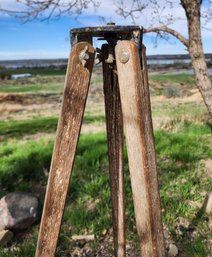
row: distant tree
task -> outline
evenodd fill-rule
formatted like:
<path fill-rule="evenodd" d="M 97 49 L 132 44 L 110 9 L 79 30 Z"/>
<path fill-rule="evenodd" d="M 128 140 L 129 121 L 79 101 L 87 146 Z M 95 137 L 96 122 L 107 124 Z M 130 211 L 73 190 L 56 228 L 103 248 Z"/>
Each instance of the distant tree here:
<path fill-rule="evenodd" d="M 186 48 L 190 56 L 196 79 L 196 84 L 201 94 L 209 113 L 212 115 L 212 84 L 210 79 L 202 45 L 201 26 L 201 17 L 209 20 L 212 16 L 212 0 L 205 0 L 204 3 L 208 7 L 206 11 L 202 11 L 203 1 L 201 0 L 164 0 L 160 1 L 156 0 L 151 0 L 147 1 L 141 0 L 119 0 L 121 1 L 116 3 L 117 10 L 117 14 L 125 18 L 130 17 L 135 21 L 137 15 L 147 15 L 152 15 L 152 23 L 149 28 L 144 28 L 144 33 L 154 32 L 158 35 L 164 37 L 169 34 L 178 39 Z M 22 11 L 15 11 L 1 10 L 13 15 L 28 20 L 37 19 L 37 18 L 45 20 L 50 18 L 53 16 L 59 16 L 64 13 L 76 13 L 80 14 L 84 9 L 87 9 L 92 6 L 95 7 L 99 7 L 100 3 L 96 0 L 46 0 L 42 1 L 38 0 L 16 0 L 27 8 Z M 171 24 L 178 19 L 174 13 L 174 7 L 177 3 L 182 6 L 185 12 L 187 20 L 188 36 L 184 37 L 181 33 L 169 27 Z M 173 13 L 167 13 L 165 16 L 161 13 L 168 9 L 166 7 L 173 8 Z"/>

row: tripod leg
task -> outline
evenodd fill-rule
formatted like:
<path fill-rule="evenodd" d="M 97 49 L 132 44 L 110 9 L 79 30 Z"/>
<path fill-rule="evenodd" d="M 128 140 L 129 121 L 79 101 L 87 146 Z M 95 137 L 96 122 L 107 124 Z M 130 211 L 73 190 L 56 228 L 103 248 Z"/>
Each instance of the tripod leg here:
<path fill-rule="evenodd" d="M 137 45 L 131 41 L 120 41 L 115 48 L 119 83 L 125 131 L 126 131 L 126 139 L 128 154 L 130 172 L 133 196 L 135 213 L 137 229 L 141 244 L 141 257 L 165 257 L 164 247 L 163 232 L 160 209 L 160 202 L 157 177 L 153 134 L 148 86 L 146 81 L 147 77 L 143 78 L 141 72 L 140 59 Z"/>
<path fill-rule="evenodd" d="M 123 154 L 123 125 L 121 108 L 120 97 L 116 67 L 112 64 L 105 63 L 108 56 L 109 49 L 107 44 L 102 46 L 103 64 L 103 70 L 104 88 L 105 100 L 106 122 L 107 127 L 108 147 L 109 165 L 110 183 L 112 203 L 113 225 L 114 244 L 115 252 L 115 257 L 125 257 L 125 226 L 124 203 L 124 187 Z"/>
<path fill-rule="evenodd" d="M 36 257 L 53 257 L 55 253 L 61 225 L 70 178 L 71 172 L 73 165 L 77 143 L 78 141 L 87 95 L 94 59 L 94 49 L 90 44 L 83 42 L 75 45 L 71 53 L 67 70 L 62 107 L 53 154 L 47 189 L 44 206 L 40 230 L 36 252 Z M 84 59 L 88 59 L 86 63 Z"/>

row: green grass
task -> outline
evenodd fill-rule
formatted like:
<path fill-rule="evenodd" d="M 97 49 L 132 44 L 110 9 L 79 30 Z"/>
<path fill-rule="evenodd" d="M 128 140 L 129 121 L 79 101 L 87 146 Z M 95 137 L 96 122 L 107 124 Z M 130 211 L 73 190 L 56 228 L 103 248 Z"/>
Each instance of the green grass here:
<path fill-rule="evenodd" d="M 167 81 L 177 83 L 181 83 L 191 85 L 195 85 L 195 80 L 194 75 L 186 74 L 150 74 L 149 77 L 151 80 L 162 81 Z"/>
<path fill-rule="evenodd" d="M 199 124 L 193 124 L 190 122 L 184 122 L 184 126 L 181 129 L 181 133 L 191 135 L 198 137 L 198 136 L 209 135 L 209 137 L 212 133 L 212 124 L 208 122 L 207 123 Z"/>
<path fill-rule="evenodd" d="M 200 209 L 193 207 L 188 203 L 191 201 L 199 203 L 203 203 L 203 197 L 201 193 L 211 191 L 212 181 L 205 176 L 205 168 L 201 160 L 212 158 L 212 152 L 210 142 L 212 127 L 210 123 L 201 123 L 196 124 L 188 121 L 183 122 L 182 116 L 195 117 L 203 116 L 206 112 L 204 108 L 193 103 L 165 105 L 153 107 L 153 114 L 157 117 L 167 115 L 173 119 L 169 132 L 161 130 L 155 132 L 156 153 L 161 199 L 161 203 L 163 210 L 163 221 L 168 227 L 172 237 L 181 247 L 186 257 L 209 257 L 209 250 L 205 242 L 209 237 L 208 216 L 202 213 Z M 71 186 L 69 190 L 64 218 L 57 251 L 57 257 L 66 255 L 77 245 L 71 239 L 72 234 L 83 234 L 85 229 L 90 233 L 94 233 L 97 239 L 93 246 L 94 248 L 101 243 L 102 232 L 103 228 L 108 230 L 112 227 L 108 168 L 106 135 L 102 134 L 94 134 L 90 135 L 82 135 L 79 142 L 72 177 Z M 17 191 L 31 192 L 39 195 L 42 202 L 44 198 L 44 191 L 47 180 L 45 173 L 49 170 L 53 147 L 53 137 L 44 137 L 34 140 L 22 140 L 23 136 L 39 133 L 55 133 L 58 120 L 55 116 L 18 121 L 0 121 L 0 198 L 8 192 Z M 16 236 L 13 242 L 13 246 L 17 244 L 17 248 L 11 248 L 6 252 L 0 250 L 0 257 L 33 257 L 35 250 L 38 231 L 38 226 L 34 226 L 29 237 Z M 125 166 L 126 217 L 127 238 L 137 243 L 132 197 L 126 152 L 125 148 Z M 29 83 L 15 86 L 12 84 L 0 86 L 0 92 L 61 92 L 63 84 L 58 82 L 30 84 L 30 79 Z M 191 87 L 195 84 L 194 75 L 178 74 L 164 74 L 160 75 L 149 75 L 154 80 L 185 84 Z M 56 75 L 64 75 L 66 71 L 44 70 L 34 69 L 29 71 L 22 69 L 14 73 L 21 73 L 30 72 L 34 75 L 38 74 L 43 76 Z M 83 123 L 105 122 L 105 116 L 86 112 Z M 182 235 L 176 234 L 176 224 L 179 217 L 187 220 L 191 224 L 189 228 L 182 228 Z M 195 238 L 190 238 L 190 227 L 195 229 L 198 234 Z M 101 83 L 101 77 L 95 77 L 94 83 Z"/>
<path fill-rule="evenodd" d="M 186 103 L 173 104 L 171 107 L 170 104 L 166 103 L 160 103 L 160 105 L 158 106 L 156 105 L 155 107 L 152 103 L 152 109 L 153 117 L 164 117 L 162 116 L 170 117 L 172 120 L 172 122 L 175 122 L 176 118 L 178 118 L 182 119 L 182 117 L 188 117 L 191 119 L 192 117 L 200 119 L 201 115 L 203 117 L 206 113 L 207 115 L 207 111 L 204 105 L 202 105 L 194 103 L 190 102 L 192 103 Z M 173 103 L 174 103 L 174 99 L 173 98 Z"/>
<path fill-rule="evenodd" d="M 25 82 L 22 84 L 20 82 L 16 84 L 12 81 L 11 83 L 5 83 L 0 81 L 0 92 L 3 93 L 62 93 L 64 88 L 64 86 L 65 76 L 63 82 L 40 82 L 40 81 L 33 83 L 30 79 L 28 82 L 25 78 L 23 81 Z M 98 84 L 102 84 L 102 79 L 98 79 L 93 82 L 94 85 Z M 46 79 L 48 79 L 47 76 Z"/>
<path fill-rule="evenodd" d="M 194 103 L 184 103 L 186 104 L 181 104 L 172 108 L 169 109 L 169 115 L 172 117 L 182 117 L 184 115 L 192 117 L 193 116 L 200 116 L 207 113 L 206 110 L 205 106 L 201 105 L 198 105 Z"/>
<path fill-rule="evenodd" d="M 11 137 L 20 137 L 28 134 L 32 134 L 45 132 L 48 133 L 53 132 L 55 131 L 57 126 L 58 118 L 54 117 L 48 117 L 44 118 L 36 118 L 28 120 L 21 120 L 1 121 L 0 124 L 0 135 L 6 137 L 4 138 Z"/>
<path fill-rule="evenodd" d="M 37 118 L 26 120 L 18 120 L 0 121 L 0 136 L 4 136 L 4 138 L 15 137 L 21 137 L 25 135 L 30 135 L 38 133 L 48 133 L 55 132 L 57 127 L 58 119 L 57 117 L 49 117 L 41 118 L 35 117 Z M 103 122 L 105 121 L 105 117 L 103 115 L 99 115 L 95 116 L 90 114 L 85 114 L 84 119 L 83 117 L 83 122 L 87 124 L 92 123 L 99 122 Z"/>
<path fill-rule="evenodd" d="M 203 213 L 200 217 L 198 217 L 199 211 L 188 204 L 192 201 L 199 203 L 203 203 L 203 197 L 201 196 L 201 192 L 210 191 L 212 186 L 212 180 L 208 178 L 203 179 L 204 177 L 204 166 L 199 164 L 202 159 L 212 158 L 212 151 L 208 139 L 211 135 L 212 129 L 210 124 L 199 125 L 186 122 L 177 132 L 171 132 L 157 131 L 155 136 L 156 144 L 156 152 L 157 154 L 159 179 L 161 199 L 162 208 L 164 209 L 163 220 L 168 226 L 174 238 L 181 246 L 188 257 L 197 256 L 209 256 L 209 251 L 203 239 L 209 238 L 209 227 Z M 191 239 L 189 235 L 189 228 L 182 228 L 182 235 L 176 234 L 175 225 L 179 217 L 181 217 L 189 221 L 190 227 L 194 227 L 199 234 L 200 235 L 196 238 Z M 192 245 L 192 252 L 190 249 Z"/>
<path fill-rule="evenodd" d="M 0 88 L 0 92 L 5 93 L 34 93 L 38 92 L 42 93 L 53 92 L 58 92 L 58 93 L 63 91 L 63 85 L 59 83 L 52 83 L 34 84 L 30 84 L 30 82 L 29 80 L 29 84 L 19 85 L 1 85 Z"/>
<path fill-rule="evenodd" d="M 189 257 L 205 257 L 210 256 L 211 252 L 208 248 L 207 250 L 204 243 L 204 237 L 199 236 L 199 237 L 196 238 L 192 244 L 188 242 L 182 242 L 184 247 L 186 256 Z"/>
<path fill-rule="evenodd" d="M 211 134 L 211 128 L 210 124 L 193 124 L 188 122 L 181 125 L 177 133 L 175 132 L 156 131 L 155 136 L 157 160 L 162 208 L 164 209 L 163 220 L 169 228 L 174 239 L 182 245 L 182 249 L 186 253 L 188 257 L 197 256 L 207 256 L 208 249 L 204 241 L 209 236 L 209 229 L 204 217 L 198 215 L 198 210 L 188 204 L 189 201 L 203 202 L 203 198 L 199 192 L 208 191 L 212 188 L 212 181 L 208 179 L 204 179 L 204 166 L 199 165 L 202 159 L 212 158 L 212 151 L 208 139 Z M 97 243 L 101 236 L 101 232 L 105 227 L 108 231 L 112 225 L 111 220 L 111 215 L 109 181 L 107 155 L 107 149 L 106 136 L 103 134 L 94 134 L 90 135 L 81 135 L 79 143 L 72 178 L 71 186 L 68 195 L 67 204 L 57 254 L 58 257 L 64 252 L 70 252 L 70 248 L 74 245 L 73 241 L 70 239 L 71 235 L 84 233 L 85 228 L 90 233 L 94 233 L 97 237 Z M 46 184 L 47 180 L 44 174 L 44 169 L 49 169 L 53 145 L 52 140 L 45 138 L 36 141 L 22 142 L 15 140 L 3 143 L 0 147 L 0 172 L 1 196 L 7 192 L 16 191 L 30 191 L 34 193 L 38 192 L 42 200 L 44 196 L 38 185 L 42 186 Z M 125 162 L 126 192 L 126 225 L 128 238 L 134 238 L 135 235 L 133 207 L 129 175 L 127 162 Z M 15 252 L 0 253 L 0 257 L 6 257 L 19 256 L 28 257 L 33 256 L 38 227 L 36 227 L 33 235 L 33 239 L 29 239 L 22 243 L 19 248 L 19 252 Z M 175 231 L 176 220 L 180 217 L 187 219 L 200 235 L 191 242 L 188 232 L 185 227 L 180 237 Z M 94 208 L 87 208 L 90 204 Z M 127 160 L 125 148 L 125 160 Z"/>
<path fill-rule="evenodd" d="M 39 92 L 63 92 L 63 82 L 58 83 L 53 80 L 49 83 L 49 76 L 65 75 L 65 70 L 59 70 L 51 68 L 34 68 L 32 69 L 26 69 L 8 70 L 7 73 L 16 74 L 26 73 L 30 73 L 34 76 L 40 76 L 43 78 L 47 77 L 47 82 L 40 82 L 39 77 L 36 83 L 31 81 L 31 79 L 26 79 L 18 80 L 18 82 L 14 84 L 14 80 L 10 83 L 2 81 L 0 87 L 0 92 L 11 93 L 16 93 Z M 195 80 L 194 75 L 184 74 L 150 74 L 149 79 L 162 82 L 167 81 L 175 83 L 179 83 L 192 86 L 195 85 Z M 92 79 L 92 83 L 96 85 L 103 83 L 102 76 L 94 76 Z M 164 88 L 159 88 L 156 94 L 160 94 L 164 93 Z M 0 75 L 5 72 L 4 70 L 0 70 Z"/>
<path fill-rule="evenodd" d="M 16 74 L 31 73 L 33 75 L 50 76 L 61 75 L 65 75 L 66 73 L 66 68 L 55 68 L 50 67 L 46 68 L 27 68 L 9 69 L 1 69 L 0 72 L 0 77 L 3 74 Z"/>
<path fill-rule="evenodd" d="M 17 142 L 11 143 L 7 143 L 1 144 L 0 149 L 0 154 L 1 158 L 0 163 L 0 181 L 1 189 L 12 192 L 13 191 L 34 191 L 35 190 L 33 186 L 40 181 L 41 178 L 43 178 L 45 169 L 49 169 L 51 158 L 53 144 L 54 143 L 46 139 L 35 141 L 30 141 L 26 143 Z M 1 190 L 1 194 L 3 193 Z"/>

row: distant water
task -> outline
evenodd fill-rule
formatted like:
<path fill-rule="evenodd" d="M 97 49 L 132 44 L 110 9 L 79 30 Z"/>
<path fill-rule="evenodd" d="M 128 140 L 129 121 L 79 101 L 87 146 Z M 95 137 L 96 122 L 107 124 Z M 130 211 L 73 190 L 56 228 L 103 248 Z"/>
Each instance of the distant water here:
<path fill-rule="evenodd" d="M 156 65 L 158 66 L 163 65 L 167 65 L 184 64 L 191 64 L 191 60 L 189 59 L 170 59 L 164 60 L 166 59 L 158 59 L 154 60 L 150 59 L 152 60 L 147 60 L 147 64 L 150 65 Z M 168 73 L 177 74 L 194 74 L 194 72 L 192 68 L 184 69 L 176 69 L 174 68 L 173 70 L 169 70 L 167 71 Z M 208 71 L 209 71 L 209 75 L 212 75 L 212 68 L 209 68 Z M 206 59 L 206 61 L 210 61 L 210 59 Z"/>
<path fill-rule="evenodd" d="M 41 68 L 56 67 L 60 68 L 61 67 L 67 65 L 68 60 L 66 59 L 57 59 L 53 60 L 34 60 L 26 61 L 28 60 L 18 61 L 11 61 L 1 62 L 0 60 L 0 65 L 4 66 L 7 69 L 12 69 L 25 68 L 23 67 L 30 68 Z M 185 69 L 178 69 L 173 66 L 176 64 L 191 64 L 191 60 L 187 58 L 183 59 L 172 59 L 166 58 L 168 59 L 160 59 L 152 57 L 148 59 L 147 60 L 147 64 L 152 66 L 156 65 L 157 66 L 160 67 L 160 65 L 170 65 L 174 69 L 172 70 L 167 70 L 168 73 L 178 74 L 182 73 L 189 74 L 193 74 L 193 70 L 191 68 Z M 209 74 L 212 75 L 212 68 L 209 69 Z M 206 61 L 209 61 L 211 59 L 206 58 Z M 152 68 L 154 69 L 154 67 L 150 67 Z M 155 69 L 157 71 L 157 67 Z"/>
<path fill-rule="evenodd" d="M 176 74 L 194 74 L 194 73 L 193 69 L 175 69 L 173 70 L 167 70 L 167 73 Z M 212 68 L 209 68 L 208 71 L 209 71 L 209 75 L 212 75 Z"/>
<path fill-rule="evenodd" d="M 167 59 L 169 60 L 161 59 L 162 60 L 158 59 L 154 60 L 150 59 L 152 60 L 147 60 L 147 64 L 152 65 L 161 65 L 172 64 L 170 65 L 179 64 L 184 64 L 185 62 L 185 64 L 189 63 L 187 64 L 191 63 L 191 60 L 189 59 Z"/>
<path fill-rule="evenodd" d="M 24 65 L 20 63 L 21 64 L 16 63 L 18 64 L 11 64 L 5 65 L 3 66 L 7 69 L 12 69 L 25 68 L 23 67 L 30 68 L 47 68 L 51 66 L 56 67 L 60 67 L 68 64 L 66 63 L 58 63 L 54 62 L 56 63 L 49 63 L 51 64 L 47 63 L 33 64 L 24 64 Z"/>

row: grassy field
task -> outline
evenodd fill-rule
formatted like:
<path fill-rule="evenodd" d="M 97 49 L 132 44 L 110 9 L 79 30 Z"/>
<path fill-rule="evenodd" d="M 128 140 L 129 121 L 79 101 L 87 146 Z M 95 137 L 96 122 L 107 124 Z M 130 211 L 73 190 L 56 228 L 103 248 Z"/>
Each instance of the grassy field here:
<path fill-rule="evenodd" d="M 205 167 L 205 162 L 212 158 L 211 138 L 212 124 L 201 101 L 175 97 L 168 98 L 163 91 L 157 92 L 162 84 L 173 83 L 178 88 L 187 86 L 188 90 L 193 90 L 195 86 L 193 77 L 185 75 L 150 75 L 150 86 L 156 82 L 161 84 L 153 90 L 152 100 L 153 118 L 154 122 L 160 121 L 154 132 L 163 221 L 164 225 L 167 229 L 171 242 L 175 243 L 179 250 L 179 256 L 185 257 L 210 257 L 210 232 L 209 225 L 212 218 L 203 212 L 201 208 L 206 192 L 211 191 L 212 185 L 212 180 Z M 111 213 L 106 135 L 104 131 L 99 133 L 95 132 L 95 124 L 104 123 L 103 109 L 97 112 L 90 109 L 86 111 L 84 123 L 94 126 L 94 133 L 85 133 L 80 137 L 65 213 L 57 251 L 57 257 L 73 256 L 73 250 L 87 247 L 91 254 L 98 251 L 107 242 L 111 242 Z M 0 122 L 0 197 L 9 192 L 18 191 L 31 192 L 38 196 L 43 202 L 47 180 L 47 175 L 50 165 L 58 116 L 51 115 L 47 117 L 41 117 L 40 114 L 26 119 L 17 120 L 14 111 L 14 119 L 5 119 Z M 30 257 L 34 255 L 39 226 L 38 223 L 29 231 L 16 235 L 11 243 L 0 251 L 0 257 Z M 126 200 L 126 232 L 128 243 L 134 250 L 138 248 L 136 232 L 129 173 L 127 161 L 127 151 L 125 146 L 125 178 Z M 86 233 L 95 234 L 95 242 L 81 246 L 72 240 L 72 235 L 76 234 L 81 235 Z M 90 98 L 95 99 L 96 90 L 101 84 L 101 80 L 98 76 L 94 76 L 92 81 L 93 93 Z M 24 87 L 28 88 L 28 91 L 20 91 L 26 93 L 44 93 L 40 87 L 36 88 L 36 81 L 33 85 L 34 89 L 30 88 L 30 79 L 29 84 L 25 82 Z M 0 85 L 0 92 L 20 92 L 13 89 L 17 86 L 12 83 L 7 85 Z M 51 86 L 51 80 L 49 92 L 62 92 L 62 79 L 56 91 Z M 105 246 L 108 252 L 112 252 L 112 242 Z M 41 87 L 46 87 L 44 81 Z M 42 79 L 48 80 L 47 76 Z M 11 91 L 5 91 L 9 89 L 11 86 Z"/>
<path fill-rule="evenodd" d="M 148 77 L 152 80 L 161 81 L 167 81 L 176 83 L 180 83 L 190 85 L 195 85 L 195 80 L 194 75 L 188 74 L 153 74 Z"/>
<path fill-rule="evenodd" d="M 22 74 L 29 73 L 35 76 L 37 75 L 44 76 L 49 76 L 64 75 L 66 74 L 66 70 L 65 66 L 64 68 L 51 67 L 41 68 L 37 67 L 39 68 L 34 67 L 36 68 L 27 68 L 9 69 L 1 69 L 0 72 L 0 77 L 4 74 Z"/>

